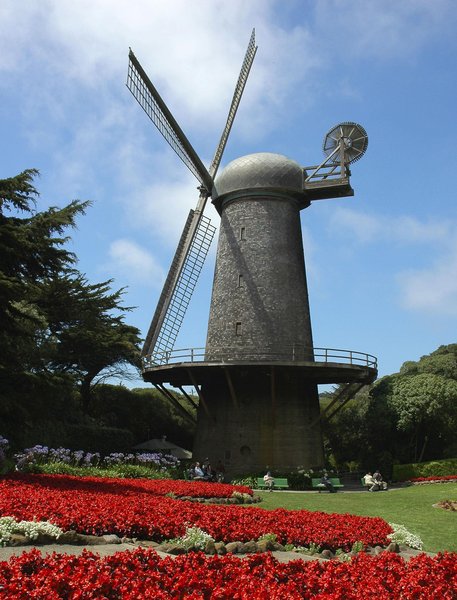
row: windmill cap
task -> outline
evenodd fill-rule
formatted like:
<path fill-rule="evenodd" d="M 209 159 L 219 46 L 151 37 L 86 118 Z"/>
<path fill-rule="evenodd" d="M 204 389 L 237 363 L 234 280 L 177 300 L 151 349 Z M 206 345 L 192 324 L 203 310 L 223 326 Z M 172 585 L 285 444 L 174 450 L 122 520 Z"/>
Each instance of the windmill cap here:
<path fill-rule="evenodd" d="M 216 178 L 213 193 L 213 199 L 234 192 L 259 188 L 267 189 L 272 188 L 280 190 L 303 193 L 303 168 L 296 162 L 283 155 L 265 152 L 247 155 L 231 161 Z"/>

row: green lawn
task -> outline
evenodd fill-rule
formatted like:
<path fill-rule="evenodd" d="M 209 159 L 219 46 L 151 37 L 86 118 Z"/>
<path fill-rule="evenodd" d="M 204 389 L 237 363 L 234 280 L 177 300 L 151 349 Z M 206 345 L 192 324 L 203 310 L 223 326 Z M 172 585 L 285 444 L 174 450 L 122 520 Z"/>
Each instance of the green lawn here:
<path fill-rule="evenodd" d="M 441 500 L 457 500 L 457 483 L 414 486 L 382 492 L 370 493 L 366 491 L 331 494 L 325 492 L 291 493 L 286 491 L 266 492 L 255 492 L 263 498 L 258 507 L 271 510 L 280 507 L 292 510 L 303 509 L 318 511 L 369 516 L 379 516 L 387 521 L 404 525 L 408 530 L 420 536 L 424 543 L 424 550 L 432 552 L 445 551 L 457 551 L 457 513 L 433 507 L 433 505 Z"/>

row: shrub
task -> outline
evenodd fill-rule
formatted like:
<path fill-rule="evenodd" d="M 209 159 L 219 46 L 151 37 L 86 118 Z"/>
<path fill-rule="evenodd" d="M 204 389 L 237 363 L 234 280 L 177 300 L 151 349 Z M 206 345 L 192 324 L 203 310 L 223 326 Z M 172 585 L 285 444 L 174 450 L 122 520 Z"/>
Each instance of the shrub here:
<path fill-rule="evenodd" d="M 108 477 L 133 478 L 165 479 L 169 478 L 168 474 L 161 470 L 160 471 L 149 466 L 129 464 L 120 464 L 102 470 L 106 472 Z M 96 475 L 98 474 L 92 470 L 91 474 Z"/>
<path fill-rule="evenodd" d="M 277 542 L 277 535 L 273 533 L 267 533 L 262 535 L 258 538 L 258 540 L 259 542 L 265 540 L 275 543 Z"/>
<path fill-rule="evenodd" d="M 397 481 L 406 481 L 413 478 L 420 477 L 426 477 L 452 475 L 457 473 L 457 459 L 449 459 L 437 461 L 432 461 L 421 463 L 416 463 L 400 465 L 394 465 L 393 470 L 393 479 Z"/>
<path fill-rule="evenodd" d="M 289 484 L 290 489 L 295 490 L 303 490 L 311 488 L 311 476 L 316 476 L 311 473 L 300 469 L 298 471 L 294 472 L 287 473 L 287 477 Z"/>
<path fill-rule="evenodd" d="M 65 423 L 60 421 L 42 420 L 33 420 L 33 426 L 25 427 L 23 432 L 17 432 L 15 448 L 31 447 L 39 443 L 54 448 L 61 446 L 72 449 L 84 448 L 88 451 L 98 451 L 104 454 L 117 451 L 125 451 L 131 448 L 135 443 L 133 435 L 129 430 L 120 428 L 102 426 L 92 423 Z"/>
<path fill-rule="evenodd" d="M 257 480 L 258 476 L 256 475 L 246 475 L 246 476 L 239 478 L 234 478 L 230 481 L 232 485 L 237 485 L 246 486 L 252 488 L 256 488 L 257 486 Z"/>

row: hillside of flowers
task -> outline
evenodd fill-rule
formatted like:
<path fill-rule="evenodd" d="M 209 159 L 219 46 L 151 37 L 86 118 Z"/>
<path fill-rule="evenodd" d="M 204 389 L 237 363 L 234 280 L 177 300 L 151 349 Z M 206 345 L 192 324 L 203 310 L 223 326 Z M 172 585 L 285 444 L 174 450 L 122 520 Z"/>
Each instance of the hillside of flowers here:
<path fill-rule="evenodd" d="M 280 563 L 270 555 L 254 555 L 242 560 L 232 555 L 210 557 L 197 553 L 171 558 L 162 559 L 152 550 L 137 549 L 102 558 L 87 552 L 79 556 L 54 554 L 44 558 L 35 550 L 0 564 L 0 598 L 46 598 L 75 600 L 101 598 L 131 600 L 144 599 L 165 600 L 176 599 L 261 600 L 308 599 L 359 600 L 372 597 L 380 600 L 395 599 L 409 600 L 428 599 L 451 600 L 457 598 L 457 554 L 444 554 L 432 557 L 422 554 L 407 562 L 397 555 L 390 553 L 374 556 L 359 554 L 350 562 L 330 561 L 326 562 L 297 560 L 286 564 Z"/>
<path fill-rule="evenodd" d="M 10 516 L 23 520 L 49 521 L 65 530 L 73 530 L 84 534 L 101 535 L 113 533 L 122 536 L 161 541 L 183 536 L 189 526 L 199 527 L 217 540 L 227 542 L 257 539 L 268 533 L 275 534 L 279 543 L 300 546 L 318 545 L 323 548 L 350 550 L 354 543 L 360 542 L 365 546 L 388 545 L 388 535 L 394 530 L 380 518 L 279 509 L 268 511 L 258 508 L 233 505 L 210 505 L 176 499 L 169 495 L 188 494 L 193 490 L 195 495 L 231 493 L 236 489 L 242 492 L 247 488 L 222 484 L 176 481 L 81 478 L 65 476 L 15 474 L 0 480 L 0 516 Z"/>

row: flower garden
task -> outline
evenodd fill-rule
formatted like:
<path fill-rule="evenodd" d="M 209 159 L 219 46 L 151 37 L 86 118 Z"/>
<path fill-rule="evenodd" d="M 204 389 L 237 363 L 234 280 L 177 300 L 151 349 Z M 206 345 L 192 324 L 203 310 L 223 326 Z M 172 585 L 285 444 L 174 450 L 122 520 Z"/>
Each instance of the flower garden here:
<path fill-rule="evenodd" d="M 422 553 L 407 561 L 398 554 L 386 552 L 376 555 L 361 552 L 346 560 L 278 562 L 270 553 L 248 555 L 243 558 L 233 554 L 209 556 L 201 552 L 190 552 L 181 556 L 162 558 L 152 549 L 138 548 L 102 558 L 85 550 L 81 556 L 59 554 L 43 557 L 36 549 L 0 563 L 0 598 L 38 598 L 55 599 L 124 598 L 257 599 L 312 598 L 353 599 L 374 595 L 378 598 L 435 598 L 446 599 L 457 598 L 457 555 L 452 553 L 437 554 L 434 558 Z M 249 488 L 224 484 L 172 480 L 81 477 L 58 475 L 15 473 L 0 479 L 0 515 L 26 521 L 47 521 L 63 530 L 95 535 L 111 534 L 160 542 L 183 536 L 190 527 L 198 528 L 214 539 L 223 542 L 256 540 L 267 535 L 273 536 L 282 544 L 303 547 L 318 546 L 331 550 L 349 552 L 356 544 L 360 547 L 388 546 L 393 527 L 380 518 L 277 509 L 270 511 L 255 507 L 237 505 L 238 498 L 253 495 Z M 214 504 L 222 498 L 230 504 Z"/>
<path fill-rule="evenodd" d="M 304 511 L 287 511 L 283 509 L 267 511 L 252 507 L 195 503 L 189 500 L 180 500 L 178 496 L 210 497 L 232 497 L 234 492 L 253 494 L 249 488 L 224 484 L 167 480 L 140 480 L 136 479 L 86 478 L 58 475 L 13 474 L 0 481 L 0 514 L 24 520 L 50 521 L 64 530 L 75 530 L 80 533 L 94 535 L 115 534 L 122 536 L 161 541 L 182 536 L 188 526 L 196 526 L 208 533 L 216 540 L 227 542 L 257 539 L 266 534 L 274 534 L 280 543 L 301 546 L 317 545 L 335 551 L 340 548 L 347 551 L 357 542 L 362 542 L 364 546 L 389 545 L 388 535 L 392 532 L 391 527 L 380 518 L 354 516 Z"/>
<path fill-rule="evenodd" d="M 381 599 L 457 598 L 457 553 L 440 553 L 433 557 L 419 553 L 408 560 L 393 552 L 372 552 L 375 547 L 386 548 L 392 540 L 420 549 L 422 542 L 400 525 L 389 523 L 378 517 L 368 517 L 303 510 L 266 510 L 250 505 L 255 499 L 251 488 L 246 486 L 171 479 L 179 466 L 173 458 L 154 454 L 114 454 L 103 457 L 97 454 L 36 446 L 14 456 L 17 470 L 0 478 L 0 545 L 8 544 L 18 532 L 33 542 L 42 536 L 55 540 L 71 531 L 80 536 L 116 535 L 120 538 L 178 545 L 183 553 L 165 558 L 152 548 L 138 547 L 103 558 L 86 550 L 77 556 L 61 553 L 44 556 L 35 548 L 0 563 L 0 598 L 81 599 L 102 598 L 113 599 L 282 599 L 309 598 L 350 600 L 374 595 Z M 259 553 L 261 549 L 293 549 L 304 554 L 314 554 L 317 549 L 330 560 L 295 560 L 285 563 L 279 561 L 269 552 Z M 236 555 L 235 546 L 253 544 L 255 554 Z M 9 443 L 0 436 L 0 449 L 4 458 Z M 436 481 L 431 478 L 417 478 L 414 483 Z M 439 480 L 456 480 L 454 475 Z"/>

